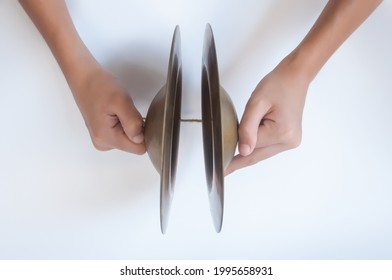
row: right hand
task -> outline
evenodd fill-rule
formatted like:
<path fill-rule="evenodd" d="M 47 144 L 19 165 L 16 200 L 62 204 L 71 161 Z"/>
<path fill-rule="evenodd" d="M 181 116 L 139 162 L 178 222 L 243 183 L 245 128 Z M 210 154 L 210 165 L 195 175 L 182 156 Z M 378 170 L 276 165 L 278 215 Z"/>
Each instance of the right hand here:
<path fill-rule="evenodd" d="M 234 158 L 225 171 L 226 175 L 243 168 L 273 156 L 283 151 L 298 147 L 301 141 L 302 131 L 302 117 L 309 81 L 302 76 L 285 61 L 284 61 L 265 77 L 260 82 L 252 94 L 246 106 L 239 128 L 239 154 Z"/>

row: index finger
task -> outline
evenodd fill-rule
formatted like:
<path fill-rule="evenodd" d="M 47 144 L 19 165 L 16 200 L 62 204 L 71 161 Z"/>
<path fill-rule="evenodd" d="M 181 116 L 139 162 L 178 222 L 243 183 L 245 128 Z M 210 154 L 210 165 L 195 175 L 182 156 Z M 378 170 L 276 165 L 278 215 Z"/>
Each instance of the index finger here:
<path fill-rule="evenodd" d="M 276 144 L 267 147 L 259 148 L 255 149 L 254 152 L 247 156 L 238 155 L 234 157 L 230 164 L 228 166 L 225 171 L 225 176 L 239 169 L 249 166 L 253 165 L 259 162 L 275 155 L 285 150 L 285 146 L 281 144 Z"/>
<path fill-rule="evenodd" d="M 144 142 L 140 144 L 136 144 L 130 140 L 124 131 L 120 123 L 115 127 L 113 128 L 112 133 L 113 133 L 110 142 L 111 147 L 114 148 L 131 153 L 137 154 L 140 155 L 144 154 L 146 152 L 146 148 Z"/>

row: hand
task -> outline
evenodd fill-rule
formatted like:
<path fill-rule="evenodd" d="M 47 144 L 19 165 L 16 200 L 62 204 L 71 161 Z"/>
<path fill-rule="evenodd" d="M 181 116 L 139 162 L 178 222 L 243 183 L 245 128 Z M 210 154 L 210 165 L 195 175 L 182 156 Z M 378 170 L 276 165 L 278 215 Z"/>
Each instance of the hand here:
<path fill-rule="evenodd" d="M 109 74 L 99 65 L 80 38 L 68 12 L 65 1 L 35 0 L 20 0 L 21 4 L 31 18 L 46 41 L 63 72 L 86 123 L 94 145 L 99 150 L 109 150 L 115 148 L 137 154 L 143 154 L 145 150 L 143 130 L 143 120 L 125 89 Z"/>
<path fill-rule="evenodd" d="M 296 71 L 289 62 L 284 60 L 275 69 L 262 79 L 252 94 L 246 106 L 239 128 L 239 153 L 228 166 L 225 172 L 226 175 L 236 170 L 256 163 L 283 151 L 297 147 L 301 143 L 302 127 L 302 117 L 305 100 L 309 82 Z"/>
<path fill-rule="evenodd" d="M 143 154 L 145 151 L 143 128 L 143 120 L 140 114 L 135 107 L 126 90 L 120 85 L 116 79 L 100 67 L 83 81 L 72 87 L 75 99 L 83 116 L 94 146 L 99 150 L 104 151 L 116 148 L 117 149 L 137 154 Z"/>

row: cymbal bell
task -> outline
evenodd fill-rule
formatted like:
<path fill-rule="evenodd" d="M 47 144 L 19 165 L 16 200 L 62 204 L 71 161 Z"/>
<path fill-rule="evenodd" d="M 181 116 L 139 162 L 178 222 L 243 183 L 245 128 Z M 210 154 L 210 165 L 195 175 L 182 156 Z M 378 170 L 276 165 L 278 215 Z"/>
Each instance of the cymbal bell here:
<path fill-rule="evenodd" d="M 203 143 L 206 178 L 211 213 L 216 231 L 220 232 L 223 220 L 224 190 L 224 171 L 233 158 L 238 138 L 238 119 L 231 99 L 219 82 L 218 66 L 214 39 L 211 27 L 208 23 L 205 32 L 202 60 L 202 93 L 201 91 Z M 181 120 L 182 78 L 182 66 L 180 46 L 181 42 L 179 26 L 176 26 L 172 41 L 166 83 L 155 96 L 148 110 L 145 122 L 145 141 L 147 152 L 153 165 L 160 175 L 160 216 L 161 232 L 165 233 L 167 229 L 170 209 L 174 193 L 178 153 L 179 136 Z"/>

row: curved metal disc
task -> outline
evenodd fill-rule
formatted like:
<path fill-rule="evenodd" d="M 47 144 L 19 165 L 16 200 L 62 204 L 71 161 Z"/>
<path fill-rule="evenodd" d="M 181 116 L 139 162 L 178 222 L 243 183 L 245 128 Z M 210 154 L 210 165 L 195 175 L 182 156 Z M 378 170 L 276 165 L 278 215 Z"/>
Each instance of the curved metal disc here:
<path fill-rule="evenodd" d="M 211 27 L 208 23 L 205 30 L 204 45 L 202 59 L 202 115 L 203 137 L 205 168 L 210 206 L 211 213 L 216 231 L 220 232 L 222 226 L 224 202 L 224 169 L 233 157 L 237 140 L 237 129 L 238 123 L 236 114 L 230 98 L 220 86 L 217 59 L 214 39 Z"/>
<path fill-rule="evenodd" d="M 170 209 L 174 191 L 177 161 L 180 125 L 182 86 L 182 68 L 180 44 L 181 44 L 180 31 L 178 26 L 176 26 L 173 37 L 172 42 L 166 83 L 153 100 L 151 104 L 146 117 L 145 136 L 146 148 L 152 162 L 157 170 L 160 174 L 160 220 L 162 233 L 165 233 L 167 228 Z"/>
<path fill-rule="evenodd" d="M 161 180 L 160 203 L 160 213 L 161 229 L 162 233 L 166 233 L 170 208 L 174 192 L 175 181 L 177 165 L 180 125 L 181 121 L 181 108 L 182 86 L 182 66 L 180 44 L 181 44 L 180 31 L 178 25 L 174 32 L 172 43 L 168 69 L 168 73 L 166 85 L 167 95 L 165 104 L 164 123 L 164 129 L 162 147 L 162 159 Z"/>

